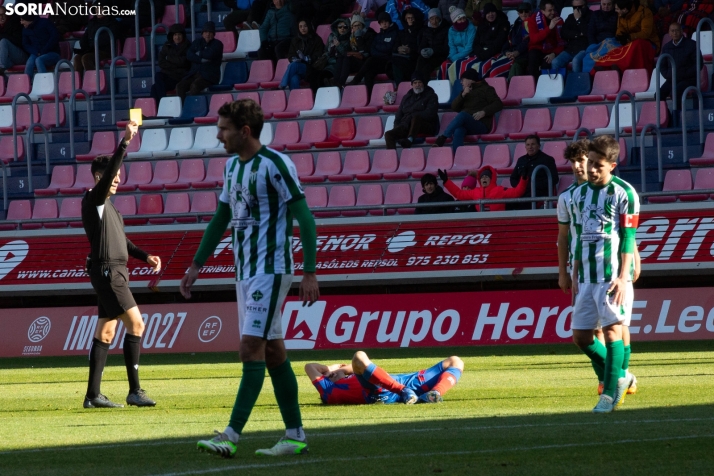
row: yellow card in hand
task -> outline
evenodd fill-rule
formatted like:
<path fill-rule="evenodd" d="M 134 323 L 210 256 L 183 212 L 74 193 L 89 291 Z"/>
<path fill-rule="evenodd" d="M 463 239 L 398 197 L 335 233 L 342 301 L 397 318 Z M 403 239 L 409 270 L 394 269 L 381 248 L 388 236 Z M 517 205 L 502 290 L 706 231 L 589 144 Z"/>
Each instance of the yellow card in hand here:
<path fill-rule="evenodd" d="M 142 111 L 139 107 L 135 109 L 131 109 L 129 110 L 130 114 L 130 120 L 134 122 L 139 126 L 143 125 L 142 124 Z"/>

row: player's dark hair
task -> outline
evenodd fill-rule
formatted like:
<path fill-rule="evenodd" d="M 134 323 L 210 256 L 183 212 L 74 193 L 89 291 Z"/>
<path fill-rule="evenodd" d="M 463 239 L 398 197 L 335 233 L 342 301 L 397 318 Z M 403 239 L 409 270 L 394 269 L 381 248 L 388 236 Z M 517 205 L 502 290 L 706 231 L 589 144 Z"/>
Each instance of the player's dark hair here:
<path fill-rule="evenodd" d="M 539 9 L 544 11 L 546 9 L 546 5 L 550 4 L 554 6 L 555 8 L 555 1 L 553 0 L 541 0 L 541 1 L 539 4 Z"/>
<path fill-rule="evenodd" d="M 633 0 L 616 0 L 615 3 L 619 10 L 625 10 L 625 9 L 629 11 L 633 9 L 634 4 Z"/>
<path fill-rule="evenodd" d="M 110 160 L 111 160 L 111 156 L 107 155 L 100 155 L 95 158 L 92 162 L 91 167 L 91 172 L 94 177 L 95 172 L 103 173 L 106 169 Z"/>
<path fill-rule="evenodd" d="M 540 139 L 537 135 L 533 134 L 529 135 L 528 135 L 525 140 L 524 143 L 531 139 L 535 140 L 538 144 L 539 145 L 541 144 Z"/>
<path fill-rule="evenodd" d="M 238 130 L 247 125 L 251 130 L 251 136 L 256 139 L 259 139 L 264 123 L 264 116 L 261 108 L 253 99 L 242 99 L 230 103 L 226 103 L 218 109 L 218 115 L 229 119 Z"/>
<path fill-rule="evenodd" d="M 573 142 L 568 145 L 564 151 L 564 158 L 570 162 L 575 162 L 579 158 L 583 156 L 587 157 L 589 150 L 589 145 L 590 141 L 587 139 L 580 139 L 580 140 Z"/>
<path fill-rule="evenodd" d="M 596 137 L 596 138 L 590 141 L 588 148 L 589 152 L 593 152 L 599 156 L 604 158 L 611 163 L 617 163 L 619 158 L 620 150 L 620 144 L 612 136 L 606 135 Z"/>

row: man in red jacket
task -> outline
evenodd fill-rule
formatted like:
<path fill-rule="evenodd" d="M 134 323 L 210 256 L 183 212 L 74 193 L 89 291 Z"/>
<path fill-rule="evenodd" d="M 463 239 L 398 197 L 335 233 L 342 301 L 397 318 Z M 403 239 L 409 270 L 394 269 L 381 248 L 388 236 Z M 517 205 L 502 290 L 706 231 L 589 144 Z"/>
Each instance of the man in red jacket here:
<path fill-rule="evenodd" d="M 559 54 L 564 50 L 565 44 L 564 40 L 560 37 L 560 31 L 564 23 L 562 19 L 556 14 L 554 0 L 542 0 L 537 11 L 527 19 L 527 30 L 529 34 L 528 69 L 528 74 L 532 75 L 537 80 L 541 73 L 542 68 L 549 69 L 551 63 L 555 58 Z"/>
<path fill-rule="evenodd" d="M 508 189 L 501 186 L 497 185 L 496 180 L 497 174 L 495 169 L 490 166 L 484 166 L 478 172 L 477 177 L 481 186 L 470 190 L 460 189 L 449 179 L 446 171 L 439 169 L 438 174 L 447 190 L 459 201 L 486 199 L 517 198 L 523 196 L 526 190 L 528 179 L 522 178 L 516 187 Z M 483 205 L 483 211 L 505 211 L 506 208 L 504 203 L 491 203 Z M 479 205 L 475 205 L 478 212 L 479 210 Z"/>

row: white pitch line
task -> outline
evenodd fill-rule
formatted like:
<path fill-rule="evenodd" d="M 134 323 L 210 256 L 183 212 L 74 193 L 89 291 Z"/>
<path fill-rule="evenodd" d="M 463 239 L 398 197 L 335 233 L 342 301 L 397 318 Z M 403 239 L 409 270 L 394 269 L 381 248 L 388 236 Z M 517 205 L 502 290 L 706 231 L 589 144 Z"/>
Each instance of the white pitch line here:
<path fill-rule="evenodd" d="M 542 445 L 526 447 L 500 448 L 481 450 L 401 454 L 395 454 L 334 458 L 326 458 L 304 459 L 279 463 L 237 465 L 176 473 L 164 473 L 151 476 L 186 476 L 206 474 L 237 470 L 272 468 L 320 463 L 334 463 L 383 459 L 425 457 L 471 455 L 510 452 L 517 452 L 539 450 L 608 445 L 615 445 L 633 443 L 642 443 L 714 437 L 714 433 L 705 435 L 690 435 L 643 439 L 628 439 L 605 442 L 595 442 L 562 444 Z"/>
<path fill-rule="evenodd" d="M 380 430 L 379 434 L 400 433 L 407 431 L 411 433 L 439 431 L 443 430 L 454 431 L 470 431 L 543 427 L 557 427 L 580 426 L 585 424 L 589 426 L 608 424 L 651 424 L 672 423 L 714 421 L 714 417 L 708 418 L 657 419 L 609 421 L 604 420 L 593 422 L 574 422 L 552 423 L 524 424 L 502 425 L 453 427 L 405 428 L 390 430 Z M 147 442 L 121 443 L 108 444 L 91 446 L 91 449 L 109 449 L 125 447 L 143 447 L 167 445 L 178 445 L 197 441 L 195 437 L 182 439 Z M 33 453 L 53 451 L 86 451 L 88 447 L 84 446 L 73 446 L 71 447 L 60 447 L 36 449 L 25 449 L 1 451 L 0 455 Z M 308 432 L 310 439 L 324 437 L 329 438 L 337 436 L 352 436 L 366 434 L 374 434 L 374 430 L 363 430 L 359 431 L 323 432 Z M 252 436 L 240 438 L 244 441 L 268 439 L 274 439 L 275 435 Z"/>

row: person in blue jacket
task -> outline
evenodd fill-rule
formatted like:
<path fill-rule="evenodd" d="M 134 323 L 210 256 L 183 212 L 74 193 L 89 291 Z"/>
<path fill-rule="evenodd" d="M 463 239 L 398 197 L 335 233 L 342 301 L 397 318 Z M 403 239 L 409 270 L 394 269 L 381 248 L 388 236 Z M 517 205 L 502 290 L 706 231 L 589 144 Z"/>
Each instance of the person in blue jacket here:
<path fill-rule="evenodd" d="M 50 20 L 33 15 L 22 15 L 20 21 L 24 28 L 22 34 L 22 40 L 23 48 L 29 55 L 28 59 L 26 63 L 25 72 L 32 80 L 36 68 L 39 73 L 47 73 L 47 68 L 57 63 L 60 59 L 59 38 L 59 34 L 55 26 Z"/>
<path fill-rule="evenodd" d="M 452 83 L 462 75 L 461 64 L 473 53 L 473 47 L 476 35 L 476 27 L 467 19 L 463 10 L 452 7 L 450 17 L 452 21 L 452 25 L 449 29 L 448 33 L 449 53 L 447 60 L 442 64 L 438 74 L 438 79 L 451 79 Z"/>
<path fill-rule="evenodd" d="M 390 15 L 384 12 L 378 16 L 378 20 L 380 27 L 380 31 L 371 42 L 370 55 L 364 62 L 360 69 L 349 84 L 352 85 L 358 85 L 364 78 L 368 93 L 370 97 L 375 81 L 376 74 L 385 73 L 391 70 L 391 64 L 393 47 L 396 43 L 398 39 L 399 30 L 396 25 L 392 22 Z"/>
<path fill-rule="evenodd" d="M 388 0 L 385 11 L 390 17 L 392 22 L 396 25 L 399 30 L 403 29 L 402 16 L 404 11 L 410 8 L 415 8 L 421 11 L 423 18 L 428 18 L 430 7 L 421 0 Z"/>

